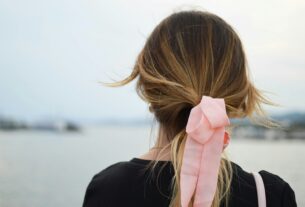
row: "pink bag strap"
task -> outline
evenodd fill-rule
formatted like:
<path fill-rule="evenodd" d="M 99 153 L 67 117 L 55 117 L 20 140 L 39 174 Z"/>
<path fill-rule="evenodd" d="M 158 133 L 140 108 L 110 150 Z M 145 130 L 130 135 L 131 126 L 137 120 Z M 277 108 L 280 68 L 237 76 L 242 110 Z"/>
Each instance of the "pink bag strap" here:
<path fill-rule="evenodd" d="M 266 207 L 266 198 L 265 189 L 262 177 L 261 176 L 258 172 L 252 172 L 252 174 L 253 174 L 256 185 L 258 201 L 258 207 Z"/>

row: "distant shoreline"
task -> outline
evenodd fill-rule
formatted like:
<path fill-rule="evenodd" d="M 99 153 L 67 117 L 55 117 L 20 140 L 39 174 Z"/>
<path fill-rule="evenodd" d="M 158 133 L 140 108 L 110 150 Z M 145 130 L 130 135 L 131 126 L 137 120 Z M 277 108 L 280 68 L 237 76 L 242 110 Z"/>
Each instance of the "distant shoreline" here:
<path fill-rule="evenodd" d="M 248 118 L 242 119 L 232 119 L 230 124 L 234 125 L 233 131 L 232 131 L 235 137 L 244 137 L 258 139 L 267 139 L 271 140 L 284 139 L 300 139 L 305 140 L 305 113 L 298 113 L 294 112 L 294 113 L 283 114 L 272 117 L 271 118 L 275 120 L 282 125 L 280 128 L 268 128 L 258 125 L 254 125 Z M 131 126 L 137 127 L 148 126 L 152 126 L 152 120 L 146 119 L 132 119 L 128 120 L 116 119 L 106 119 L 98 121 L 92 122 L 89 124 L 80 124 L 75 121 L 61 119 L 55 120 L 45 120 L 33 122 L 30 123 L 25 121 L 17 121 L 17 119 L 7 118 L 0 116 L 0 131 L 38 131 L 61 132 L 81 132 L 83 127 L 90 126 L 98 127 L 107 126 L 112 126 L 116 127 Z"/>

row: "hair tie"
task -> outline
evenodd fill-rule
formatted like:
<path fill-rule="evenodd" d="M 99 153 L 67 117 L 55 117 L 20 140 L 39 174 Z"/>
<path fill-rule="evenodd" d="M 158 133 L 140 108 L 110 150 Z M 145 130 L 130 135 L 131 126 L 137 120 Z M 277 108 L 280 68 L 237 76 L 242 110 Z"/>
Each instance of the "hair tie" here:
<path fill-rule="evenodd" d="M 218 173 L 221 159 L 221 154 L 224 149 L 229 143 L 230 138 L 228 134 L 225 130 L 225 126 L 230 124 L 226 111 L 224 99 L 220 98 L 214 98 L 207 96 L 203 96 L 200 103 L 191 109 L 186 128 L 187 136 L 182 162 L 180 177 L 181 201 L 182 207 L 188 207 L 193 194 L 195 191 L 194 203 L 193 207 L 210 207 L 213 201 L 217 186 Z"/>

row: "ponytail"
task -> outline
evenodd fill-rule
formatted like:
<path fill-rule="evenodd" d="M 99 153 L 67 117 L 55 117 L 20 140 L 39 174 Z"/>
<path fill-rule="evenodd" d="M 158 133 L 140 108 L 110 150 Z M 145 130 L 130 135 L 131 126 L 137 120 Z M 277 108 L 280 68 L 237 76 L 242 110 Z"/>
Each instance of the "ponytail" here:
<path fill-rule="evenodd" d="M 174 170 L 174 175 L 172 184 L 172 196 L 171 201 L 169 207 L 180 207 L 181 200 L 180 183 L 180 174 L 184 149 L 186 141 L 187 134 L 185 130 L 180 131 L 173 139 L 171 143 L 171 158 Z M 223 153 L 224 158 L 221 160 L 218 178 L 217 188 L 213 202 L 212 207 L 219 207 L 222 201 L 226 205 L 224 206 L 228 206 L 229 196 L 225 196 L 230 193 L 230 187 L 232 179 L 232 166 L 226 154 Z M 192 203 L 190 207 L 193 207 Z"/>

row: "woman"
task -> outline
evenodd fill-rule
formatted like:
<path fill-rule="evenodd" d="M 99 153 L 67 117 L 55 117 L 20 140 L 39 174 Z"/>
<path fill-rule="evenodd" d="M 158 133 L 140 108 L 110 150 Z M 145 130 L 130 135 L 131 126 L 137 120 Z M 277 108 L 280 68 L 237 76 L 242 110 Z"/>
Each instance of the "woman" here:
<path fill-rule="evenodd" d="M 268 207 L 296 207 L 294 192 L 288 183 L 280 177 L 262 169 L 257 176 L 245 171 L 237 164 L 228 160 L 225 156 L 221 157 L 221 153 L 229 143 L 230 137 L 228 130 L 230 126 L 229 118 L 239 118 L 248 117 L 253 120 L 253 115 L 260 116 L 261 124 L 275 125 L 267 119 L 262 108 L 262 104 L 272 104 L 253 84 L 249 79 L 245 54 L 239 37 L 229 24 L 219 17 L 211 13 L 193 10 L 173 13 L 162 21 L 151 33 L 137 59 L 131 75 L 125 79 L 116 83 L 105 84 L 111 86 L 122 86 L 130 82 L 138 77 L 136 89 L 139 96 L 149 104 L 149 109 L 153 114 L 159 125 L 159 131 L 156 144 L 146 154 L 124 161 L 113 164 L 95 175 L 87 187 L 83 207 L 115 207 L 119 206 L 142 207 L 186 207 L 190 206 L 211 207 L 254 207 L 258 206 L 258 199 L 262 206 L 265 198 Z"/>

